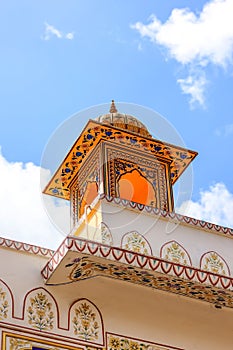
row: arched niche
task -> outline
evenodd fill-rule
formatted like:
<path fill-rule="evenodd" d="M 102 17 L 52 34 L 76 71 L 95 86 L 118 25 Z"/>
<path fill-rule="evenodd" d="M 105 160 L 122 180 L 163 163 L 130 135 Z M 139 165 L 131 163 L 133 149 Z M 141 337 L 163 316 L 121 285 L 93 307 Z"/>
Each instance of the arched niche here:
<path fill-rule="evenodd" d="M 72 304 L 69 311 L 69 329 L 73 336 L 80 340 L 87 342 L 95 343 L 99 345 L 104 345 L 104 334 L 102 316 L 99 310 L 92 302 L 87 299 L 79 299 Z"/>
<path fill-rule="evenodd" d="M 230 270 L 228 265 L 226 262 L 217 252 L 213 251 L 209 251 L 202 256 L 200 260 L 200 268 L 203 270 L 222 275 L 230 276 Z"/>
<path fill-rule="evenodd" d="M 133 252 L 145 255 L 152 255 L 152 250 L 149 243 L 148 242 L 145 238 L 145 237 L 140 234 L 136 231 L 132 231 L 127 233 L 122 237 L 121 247 L 124 249 L 133 251 Z"/>
<path fill-rule="evenodd" d="M 191 266 L 192 264 L 190 257 L 188 253 L 185 248 L 180 245 L 179 243 L 174 240 L 166 243 L 161 247 L 160 253 L 160 257 L 166 260 L 168 260 L 178 264 Z"/>
<path fill-rule="evenodd" d="M 12 317 L 12 314 L 14 303 L 13 297 L 9 287 L 8 286 L 5 282 L 0 279 L 0 322 L 3 321 L 3 322 L 7 320 Z"/>
<path fill-rule="evenodd" d="M 54 329 L 58 328 L 58 319 L 59 315 L 57 303 L 51 294 L 43 288 L 37 288 L 30 291 L 26 294 L 24 302 L 24 309 L 23 316 L 26 323 L 32 328 L 41 331 L 50 331 Z"/>
<path fill-rule="evenodd" d="M 117 193 L 119 197 L 127 200 L 145 205 L 151 206 L 156 206 L 157 201 L 156 196 L 155 190 L 153 186 L 149 180 L 145 177 L 144 177 L 138 169 L 134 169 L 134 170 L 126 172 L 120 175 L 117 182 Z"/>
<path fill-rule="evenodd" d="M 102 242 L 103 244 L 110 245 L 110 246 L 113 245 L 113 238 L 110 230 L 108 226 L 108 225 L 103 222 L 101 222 L 100 225 L 101 234 Z"/>

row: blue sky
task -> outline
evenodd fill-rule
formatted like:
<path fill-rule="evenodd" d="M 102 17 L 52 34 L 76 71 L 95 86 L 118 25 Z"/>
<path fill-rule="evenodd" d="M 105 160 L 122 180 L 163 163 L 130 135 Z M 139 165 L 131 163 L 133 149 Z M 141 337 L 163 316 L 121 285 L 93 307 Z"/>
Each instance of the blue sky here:
<path fill-rule="evenodd" d="M 233 126 L 233 64 L 233 0 L 211 1 L 183 1 L 179 0 L 157 1 L 146 0 L 50 1 L 23 1 L 2 0 L 0 4 L 0 83 L 1 117 L 0 140 L 2 159 L 1 177 L 4 184 L 11 176 L 6 176 L 8 170 L 11 173 L 16 165 L 21 169 L 22 183 L 17 183 L 17 177 L 12 175 L 12 182 L 5 186 L 8 190 L 12 186 L 17 188 L 11 196 L 8 191 L 2 197 L 2 205 L 8 201 L 10 205 L 24 196 L 26 209 L 27 189 L 23 179 L 29 162 L 36 173 L 40 165 L 43 149 L 54 130 L 74 113 L 92 106 L 115 101 L 138 104 L 155 110 L 168 120 L 180 134 L 188 148 L 198 151 L 199 155 L 193 162 L 194 179 L 193 183 L 192 208 L 190 214 L 228 226 L 233 226 L 233 191 L 232 170 Z M 3 234 L 17 231 L 15 227 L 0 227 Z M 5 213 L 1 220 L 6 220 L 9 214 Z"/>

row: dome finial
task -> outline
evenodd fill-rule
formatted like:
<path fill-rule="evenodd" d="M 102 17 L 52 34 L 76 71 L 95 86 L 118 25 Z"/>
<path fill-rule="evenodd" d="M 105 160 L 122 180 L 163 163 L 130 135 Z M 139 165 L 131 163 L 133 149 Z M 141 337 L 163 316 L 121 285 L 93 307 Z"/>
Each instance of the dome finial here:
<path fill-rule="evenodd" d="M 108 112 L 113 113 L 117 113 L 118 111 L 116 108 L 114 100 L 112 100 L 111 107 L 110 106 L 110 111 Z"/>

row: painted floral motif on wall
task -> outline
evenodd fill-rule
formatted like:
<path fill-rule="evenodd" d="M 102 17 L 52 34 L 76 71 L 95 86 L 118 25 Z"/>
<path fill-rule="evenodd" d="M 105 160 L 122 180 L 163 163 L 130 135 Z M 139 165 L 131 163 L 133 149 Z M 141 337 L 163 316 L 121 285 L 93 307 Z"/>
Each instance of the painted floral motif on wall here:
<path fill-rule="evenodd" d="M 14 338 L 10 338 L 10 342 L 9 340 L 10 346 L 10 350 L 24 350 L 29 349 L 31 350 L 32 348 L 31 342 L 25 340 Z"/>
<path fill-rule="evenodd" d="M 113 240 L 110 230 L 106 224 L 102 222 L 101 223 L 101 231 L 102 243 L 107 245 L 111 245 L 113 244 Z"/>
<path fill-rule="evenodd" d="M 54 328 L 54 313 L 52 309 L 52 304 L 49 300 L 47 296 L 44 292 L 38 292 L 34 295 L 35 296 L 30 298 L 29 305 L 27 308 L 27 312 L 28 322 L 32 327 L 40 330 L 41 331 L 45 331 L 50 330 Z"/>
<path fill-rule="evenodd" d="M 137 284 L 143 285 L 148 287 L 171 292 L 182 295 L 201 300 L 220 306 L 233 308 L 233 292 L 228 288 L 232 286 L 231 280 L 225 277 L 210 275 L 206 272 L 187 266 L 177 266 L 172 262 L 164 262 L 152 257 L 153 258 L 138 255 L 137 260 L 141 261 L 145 265 L 146 262 L 152 263 L 157 267 L 153 269 L 153 271 L 140 268 L 132 265 L 108 263 L 106 261 L 102 262 L 95 262 L 85 257 L 73 266 L 72 270 L 68 278 L 72 281 L 79 281 L 87 278 L 88 273 L 89 278 L 99 276 L 108 277 Z M 175 274 L 171 275 L 168 273 L 173 269 Z M 155 271 L 164 274 L 162 275 L 154 274 Z M 226 290 L 219 292 L 219 287 Z"/>
<path fill-rule="evenodd" d="M 144 237 L 137 232 L 135 230 L 124 235 L 123 239 L 122 240 L 122 248 L 133 251 L 133 252 L 145 255 L 152 255 L 152 252 L 150 247 L 148 243 L 144 238 Z"/>
<path fill-rule="evenodd" d="M 89 341 L 98 343 L 102 343 L 102 325 L 100 316 L 98 311 L 95 306 L 85 299 L 79 301 L 72 306 L 73 310 L 71 314 L 71 320 L 73 327 L 73 331 L 76 336 L 81 340 Z"/>
<path fill-rule="evenodd" d="M 206 270 L 204 271 L 209 271 L 213 273 L 230 276 L 229 269 L 226 263 L 221 256 L 219 256 L 216 252 L 212 251 L 203 255 L 201 261 L 201 269 Z"/>
<path fill-rule="evenodd" d="M 0 350 L 102 350 L 92 346 L 90 347 L 81 345 L 79 346 L 65 346 L 55 342 L 44 339 L 45 340 L 34 339 L 30 336 L 27 340 L 27 336 L 18 335 L 16 334 L 13 336 L 4 332 L 3 333 L 4 342 L 5 346 Z"/>
<path fill-rule="evenodd" d="M 0 286 L 0 320 L 6 319 L 8 315 L 9 305 L 9 303 L 7 299 L 6 293 Z"/>
<path fill-rule="evenodd" d="M 189 257 L 187 253 L 183 247 L 178 243 L 176 241 L 172 241 L 167 243 L 162 247 L 161 252 L 161 256 L 162 258 L 173 262 L 176 263 L 184 265 L 190 265 L 191 267 L 191 262 Z"/>
<path fill-rule="evenodd" d="M 168 350 L 172 348 L 165 346 L 157 344 L 146 343 L 146 342 L 130 338 L 128 338 L 116 335 L 108 335 L 107 340 L 107 349 L 110 350 Z"/>

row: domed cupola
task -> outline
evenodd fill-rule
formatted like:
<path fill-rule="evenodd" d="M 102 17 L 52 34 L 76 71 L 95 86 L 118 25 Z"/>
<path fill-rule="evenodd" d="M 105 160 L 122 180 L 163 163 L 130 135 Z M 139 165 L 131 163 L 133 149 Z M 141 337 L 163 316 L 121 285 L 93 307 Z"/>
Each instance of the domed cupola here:
<path fill-rule="evenodd" d="M 148 130 L 144 124 L 135 117 L 131 115 L 120 113 L 118 111 L 115 105 L 114 100 L 112 100 L 111 106 L 108 114 L 106 114 L 99 116 L 96 120 L 101 123 L 113 126 L 114 127 L 121 128 L 140 135 L 144 137 L 148 137 L 150 138 L 151 136 Z"/>

